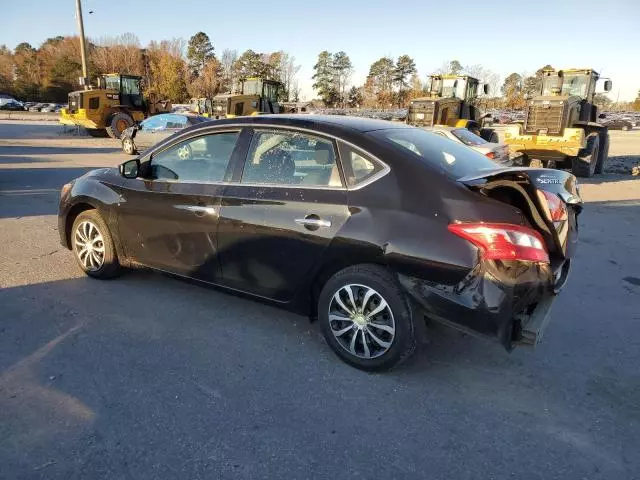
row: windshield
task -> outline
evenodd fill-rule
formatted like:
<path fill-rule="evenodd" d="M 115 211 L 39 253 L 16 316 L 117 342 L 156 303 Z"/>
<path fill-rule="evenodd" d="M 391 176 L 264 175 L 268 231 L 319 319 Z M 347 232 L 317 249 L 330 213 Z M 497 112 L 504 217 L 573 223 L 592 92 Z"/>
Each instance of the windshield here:
<path fill-rule="evenodd" d="M 495 169 L 498 165 L 483 155 L 463 145 L 418 128 L 399 128 L 395 129 L 376 130 L 369 134 L 372 135 L 398 147 L 404 151 L 414 155 L 422 161 L 441 171 L 451 178 L 456 179 L 475 173 L 483 169 Z"/>
<path fill-rule="evenodd" d="M 562 77 L 562 84 L 560 94 L 564 96 L 578 96 L 583 98 L 587 96 L 587 88 L 589 84 L 589 77 L 585 75 L 575 74 L 567 74 Z M 559 87 L 559 76 L 553 75 L 544 78 L 542 96 L 548 96 L 553 95 L 553 89 Z"/>
<path fill-rule="evenodd" d="M 465 128 L 459 128 L 451 131 L 452 134 L 459 140 L 468 146 L 475 146 L 482 145 L 488 143 L 487 141 Z"/>
<path fill-rule="evenodd" d="M 441 96 L 445 98 L 453 97 L 464 98 L 464 92 L 466 84 L 465 80 L 459 79 L 443 79 L 442 84 L 442 92 Z"/>
<path fill-rule="evenodd" d="M 587 88 L 589 81 L 589 77 L 585 75 L 565 75 L 563 78 L 562 91 L 562 95 L 586 97 Z"/>

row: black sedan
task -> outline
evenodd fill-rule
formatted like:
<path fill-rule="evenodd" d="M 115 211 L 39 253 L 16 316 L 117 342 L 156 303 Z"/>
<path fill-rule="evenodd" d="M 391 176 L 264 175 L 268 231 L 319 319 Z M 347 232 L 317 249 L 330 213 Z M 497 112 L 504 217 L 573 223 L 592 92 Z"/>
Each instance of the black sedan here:
<path fill-rule="evenodd" d="M 496 340 L 509 350 L 520 344 L 535 345 L 542 336 L 551 304 L 566 281 L 577 240 L 577 216 L 581 207 L 575 176 L 559 170 L 503 168 L 475 151 L 423 130 L 396 123 L 348 117 L 279 115 L 236 118 L 202 123 L 186 129 L 154 146 L 143 156 L 126 162 L 119 167 L 95 170 L 62 187 L 58 222 L 62 245 L 72 251 L 81 269 L 93 278 L 113 278 L 126 267 L 148 267 L 262 299 L 317 319 L 329 346 L 344 360 L 361 369 L 380 370 L 394 365 L 411 355 L 428 318 Z"/>
<path fill-rule="evenodd" d="M 630 121 L 622 119 L 612 119 L 610 120 L 605 120 L 602 124 L 607 127 L 611 130 L 617 130 L 628 131 L 633 129 L 633 125 Z"/>
<path fill-rule="evenodd" d="M 121 138 L 122 148 L 125 153 L 133 155 L 144 151 L 153 145 L 187 127 L 209 120 L 208 118 L 202 116 L 171 113 L 159 114 L 148 118 L 137 124 L 130 127 L 123 131 Z"/>

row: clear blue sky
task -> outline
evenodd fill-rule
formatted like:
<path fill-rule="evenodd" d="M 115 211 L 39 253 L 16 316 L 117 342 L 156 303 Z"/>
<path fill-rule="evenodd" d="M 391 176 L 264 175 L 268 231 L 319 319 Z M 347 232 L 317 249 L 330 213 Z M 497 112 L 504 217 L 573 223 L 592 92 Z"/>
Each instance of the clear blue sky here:
<path fill-rule="evenodd" d="M 295 56 L 302 67 L 299 74 L 300 85 L 308 98 L 312 96 L 310 76 L 318 53 L 325 49 L 332 52 L 343 50 L 350 56 L 355 68 L 353 83 L 362 83 L 372 62 L 384 55 L 398 56 L 406 53 L 415 59 L 421 78 L 430 73 L 446 60 L 457 59 L 463 64 L 481 64 L 504 76 L 511 72 L 531 72 L 548 63 L 556 67 L 591 67 L 612 78 L 614 86 L 610 95 L 613 99 L 632 100 L 640 87 L 640 0 L 473 0 L 441 1 L 321 0 L 226 1 L 214 0 L 139 0 L 112 2 L 105 0 L 83 0 L 86 35 L 93 38 L 132 32 L 145 44 L 149 41 L 178 37 L 188 38 L 199 30 L 210 36 L 218 53 L 227 47 L 243 51 L 249 48 L 259 52 L 284 50 Z M 4 0 L 0 9 L 3 21 L 0 33 L 0 43 L 12 48 L 24 40 L 36 46 L 50 36 L 76 34 L 75 0 Z"/>

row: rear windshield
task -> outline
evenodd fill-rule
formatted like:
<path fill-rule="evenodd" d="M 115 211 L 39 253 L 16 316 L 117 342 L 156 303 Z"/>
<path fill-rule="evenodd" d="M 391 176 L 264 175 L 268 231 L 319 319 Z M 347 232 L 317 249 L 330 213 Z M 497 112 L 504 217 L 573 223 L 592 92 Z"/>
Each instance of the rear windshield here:
<path fill-rule="evenodd" d="M 462 141 L 465 145 L 472 146 L 476 146 L 488 143 L 487 141 L 465 128 L 452 129 L 452 133 L 458 140 Z"/>
<path fill-rule="evenodd" d="M 370 134 L 414 155 L 426 163 L 442 171 L 451 178 L 456 179 L 475 173 L 483 169 L 495 169 L 497 165 L 492 160 L 464 145 L 418 128 L 400 128 L 371 131 Z"/>

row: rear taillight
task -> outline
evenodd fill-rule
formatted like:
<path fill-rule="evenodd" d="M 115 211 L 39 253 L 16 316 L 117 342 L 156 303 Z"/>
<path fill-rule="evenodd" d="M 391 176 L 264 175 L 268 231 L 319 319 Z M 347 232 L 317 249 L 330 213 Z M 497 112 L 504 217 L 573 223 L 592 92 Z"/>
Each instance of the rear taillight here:
<path fill-rule="evenodd" d="M 479 248 L 484 259 L 503 260 L 519 260 L 537 262 L 549 262 L 548 253 L 541 235 L 536 231 L 530 228 L 517 225 L 495 223 L 457 223 L 448 225 L 449 231 L 471 242 Z"/>
<path fill-rule="evenodd" d="M 484 155 L 488 158 L 491 159 L 495 159 L 495 153 L 493 152 L 488 152 Z"/>
<path fill-rule="evenodd" d="M 560 229 L 562 225 L 568 218 L 567 206 L 563 200 L 558 195 L 548 191 L 542 190 L 537 190 L 537 193 L 546 215 L 548 219 L 552 221 L 556 229 Z"/>

